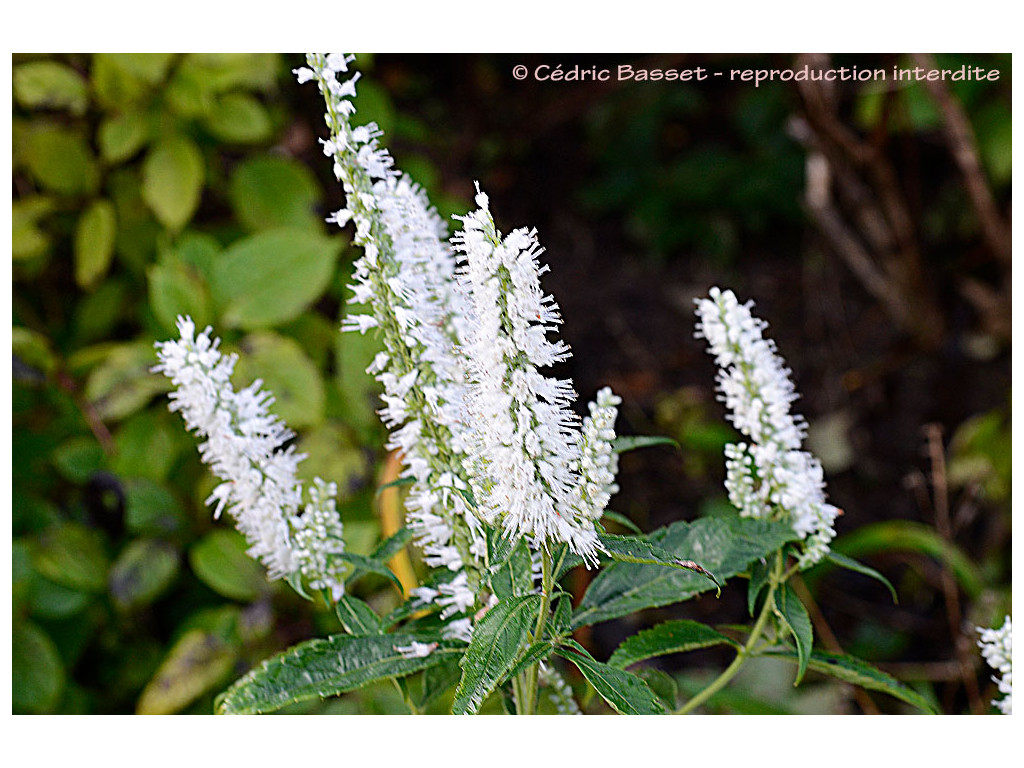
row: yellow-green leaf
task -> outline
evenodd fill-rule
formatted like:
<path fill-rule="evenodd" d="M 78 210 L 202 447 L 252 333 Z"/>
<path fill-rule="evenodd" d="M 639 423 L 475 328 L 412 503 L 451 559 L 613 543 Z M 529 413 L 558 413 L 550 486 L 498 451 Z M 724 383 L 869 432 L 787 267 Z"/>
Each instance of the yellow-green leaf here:
<path fill-rule="evenodd" d="M 76 230 L 74 251 L 75 259 L 75 278 L 79 286 L 88 289 L 93 287 L 107 272 L 114 252 L 117 225 L 114 206 L 109 200 L 101 199 L 96 201 L 80 216 Z"/>
<path fill-rule="evenodd" d="M 42 60 L 21 64 L 13 70 L 13 88 L 15 97 L 19 104 L 30 109 L 46 109 L 67 110 L 75 115 L 83 115 L 88 105 L 88 95 L 87 84 L 80 74 L 68 65 L 56 61 Z"/>
<path fill-rule="evenodd" d="M 190 220 L 199 204 L 205 176 L 204 162 L 200 151 L 191 140 L 182 135 L 163 140 L 152 148 L 147 156 L 143 166 L 142 197 L 159 221 L 170 230 L 177 232 Z"/>

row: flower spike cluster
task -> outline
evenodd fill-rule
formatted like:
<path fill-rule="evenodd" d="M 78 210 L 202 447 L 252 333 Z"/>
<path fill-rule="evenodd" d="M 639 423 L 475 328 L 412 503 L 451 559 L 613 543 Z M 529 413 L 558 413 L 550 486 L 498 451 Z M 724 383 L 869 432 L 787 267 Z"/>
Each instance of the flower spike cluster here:
<path fill-rule="evenodd" d="M 222 482 L 206 501 L 215 504 L 215 518 L 226 509 L 248 541 L 249 555 L 263 562 L 271 579 L 301 576 L 311 588 L 329 590 L 335 600 L 344 595 L 344 564 L 336 555 L 343 553 L 342 524 L 335 505 L 336 485 L 315 479 L 304 504 L 302 484 L 296 479 L 296 468 L 304 456 L 280 447 L 293 436 L 286 426 L 267 410 L 274 398 L 260 390 L 260 380 L 236 393 L 229 380 L 238 357 L 220 353 L 218 339 L 211 339 L 209 327 L 197 336 L 191 319 L 178 317 L 179 340 L 156 343 L 160 363 L 153 370 L 167 376 L 177 388 L 170 395 L 170 410 L 180 412 L 187 428 L 206 440 L 198 446 L 202 459 Z"/>
<path fill-rule="evenodd" d="M 367 306 L 366 314 L 348 315 L 342 329 L 364 332 L 377 328 L 384 346 L 368 370 L 383 385 L 381 420 L 391 431 L 387 448 L 400 452 L 404 465 L 403 476 L 414 480 L 406 499 L 408 524 L 428 566 L 449 571 L 453 576 L 434 596 L 446 619 L 470 610 L 475 605 L 481 560 L 487 551 L 481 523 L 470 513 L 464 495 L 468 489 L 463 463 L 465 449 L 461 426 L 465 420 L 465 375 L 456 350 L 461 340 L 464 306 L 454 287 L 455 258 L 447 239 L 447 227 L 431 207 L 424 192 L 396 169 L 388 152 L 378 142 L 381 133 L 375 125 L 352 126 L 357 73 L 344 80 L 353 57 L 341 54 L 308 54 L 306 66 L 295 71 L 299 82 L 316 81 L 324 98 L 330 137 L 322 143 L 346 194 L 346 206 L 328 220 L 341 226 L 353 221 L 356 241 L 364 255 L 356 262 L 352 288 L 354 303 Z M 467 620 L 454 618 L 455 634 L 466 637 Z"/>
<path fill-rule="evenodd" d="M 464 227 L 451 238 L 462 257 L 458 274 L 460 286 L 468 296 L 473 322 L 464 346 L 470 383 L 467 430 L 472 444 L 467 464 L 478 513 L 490 524 L 500 524 L 511 537 L 530 536 L 541 545 L 565 543 L 588 564 L 596 564 L 600 545 L 594 522 L 604 510 L 593 505 L 607 501 L 611 485 L 608 441 L 614 416 L 606 410 L 615 406 L 610 391 L 601 397 L 588 426 L 587 483 L 579 472 L 583 458 L 581 425 L 569 407 L 575 398 L 571 382 L 546 377 L 538 371 L 570 356 L 564 341 L 550 341 L 547 337 L 561 322 L 555 302 L 540 288 L 540 276 L 546 269 L 537 262 L 541 251 L 535 231 L 518 228 L 502 239 L 490 214 L 487 196 L 477 189 L 478 210 L 460 218 Z"/>
<path fill-rule="evenodd" d="M 1004 694 L 1003 698 L 992 702 L 1004 714 L 1012 714 L 1012 626 L 1010 617 L 1006 615 L 1004 625 L 1000 629 L 978 627 L 980 638 L 978 644 L 981 649 L 981 654 L 991 668 L 999 672 L 1000 678 L 992 678 L 997 682 L 999 693 Z"/>
<path fill-rule="evenodd" d="M 835 535 L 833 523 L 840 510 L 825 501 L 823 471 L 818 459 L 799 448 L 806 433 L 806 423 L 799 417 L 790 414 L 790 405 L 797 396 L 783 360 L 777 355 L 774 343 L 762 336 L 767 323 L 751 315 L 752 301 L 741 305 L 732 291 L 711 288 L 709 298 L 697 300 L 697 337 L 706 339 L 719 367 L 718 386 L 733 425 L 751 441 L 726 446 L 726 485 L 730 499 L 743 516 L 788 520 L 804 542 L 803 552 L 799 558 L 800 568 L 806 568 L 821 560 L 829 550 L 829 543 Z"/>

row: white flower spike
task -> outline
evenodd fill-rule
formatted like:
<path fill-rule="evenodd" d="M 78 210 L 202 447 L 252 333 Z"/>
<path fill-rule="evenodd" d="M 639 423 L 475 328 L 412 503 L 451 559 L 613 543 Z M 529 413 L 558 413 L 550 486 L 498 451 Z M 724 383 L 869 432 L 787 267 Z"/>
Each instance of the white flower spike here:
<path fill-rule="evenodd" d="M 752 301 L 741 305 L 732 291 L 712 288 L 707 299 L 697 299 L 697 337 L 706 339 L 719 367 L 718 382 L 720 397 L 729 411 L 728 418 L 750 441 L 726 446 L 726 485 L 730 499 L 743 516 L 788 520 L 804 542 L 803 552 L 799 558 L 800 568 L 806 568 L 821 560 L 829 550 L 828 544 L 835 535 L 833 523 L 840 510 L 825 501 L 823 471 L 817 458 L 799 448 L 806 433 L 805 421 L 790 414 L 790 405 L 797 396 L 783 360 L 777 355 L 774 343 L 761 335 L 768 324 L 751 314 Z"/>

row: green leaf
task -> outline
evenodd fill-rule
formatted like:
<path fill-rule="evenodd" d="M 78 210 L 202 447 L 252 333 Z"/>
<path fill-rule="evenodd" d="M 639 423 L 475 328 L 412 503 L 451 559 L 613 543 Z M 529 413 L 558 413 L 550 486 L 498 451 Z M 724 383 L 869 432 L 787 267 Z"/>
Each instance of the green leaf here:
<path fill-rule="evenodd" d="M 458 656 L 447 660 L 443 663 L 429 667 L 423 672 L 420 683 L 420 696 L 416 704 L 419 709 L 423 710 L 457 685 L 461 677 L 461 670 L 458 664 Z"/>
<path fill-rule="evenodd" d="M 185 512 L 179 501 L 171 491 L 151 480 L 134 478 L 125 482 L 125 521 L 127 530 L 135 534 L 163 535 L 175 533 L 184 529 L 187 525 Z"/>
<path fill-rule="evenodd" d="M 95 437 L 80 435 L 64 441 L 51 455 L 51 459 L 59 474 L 66 479 L 78 485 L 84 485 L 92 475 L 103 467 L 105 462 L 105 455 L 102 447 L 97 443 Z"/>
<path fill-rule="evenodd" d="M 198 206 L 205 179 L 205 168 L 203 158 L 198 148 L 189 138 L 182 136 L 173 136 L 161 140 L 148 153 L 142 167 L 142 198 L 161 224 L 173 232 L 179 231 L 190 221 Z"/>
<path fill-rule="evenodd" d="M 732 639 L 699 622 L 688 620 L 672 620 L 641 631 L 625 640 L 612 655 L 608 662 L 611 666 L 623 669 L 642 660 L 668 654 L 684 652 L 717 645 L 737 645 Z"/>
<path fill-rule="evenodd" d="M 274 155 L 252 157 L 240 164 L 231 177 L 228 189 L 228 197 L 237 218 L 250 232 L 283 226 L 291 226 L 318 230 L 322 228 L 323 218 L 314 212 L 321 196 L 320 189 L 311 171 L 303 164 L 292 158 Z"/>
<path fill-rule="evenodd" d="M 11 649 L 11 672 L 12 708 L 15 713 L 26 713 L 41 714 L 54 712 L 64 686 L 65 676 L 60 657 L 54 643 L 44 632 L 28 621 L 20 620 L 14 622 Z"/>
<path fill-rule="evenodd" d="M 166 542 L 148 539 L 137 539 L 128 544 L 111 569 L 109 579 L 109 590 L 116 604 L 123 609 L 130 610 L 148 605 L 153 602 L 171 587 L 176 579 L 179 569 L 179 555 L 177 550 Z"/>
<path fill-rule="evenodd" d="M 256 379 L 263 380 L 263 389 L 274 394 L 274 402 L 271 408 L 290 427 L 297 429 L 323 424 L 325 417 L 326 393 L 319 369 L 294 339 L 268 331 L 249 334 L 240 345 L 245 354 L 239 359 L 233 379 L 237 385 L 245 386 Z"/>
<path fill-rule="evenodd" d="M 453 714 L 474 714 L 514 666 L 527 639 L 529 633 L 536 621 L 541 599 L 540 595 L 531 594 L 505 599 L 492 607 L 479 623 L 475 626 L 471 641 L 460 664 L 463 669 L 463 675 L 457 688 L 453 705 Z"/>
<path fill-rule="evenodd" d="M 652 715 L 665 714 L 664 708 L 655 694 L 639 677 L 623 670 L 594 660 L 582 646 L 571 640 L 566 640 L 564 646 L 557 648 L 555 652 L 572 662 L 608 704 L 618 713 L 630 715 Z"/>
<path fill-rule="evenodd" d="M 375 681 L 405 676 L 459 657 L 462 647 L 441 641 L 430 655 L 423 657 L 407 658 L 395 648 L 410 646 L 413 641 L 424 642 L 430 639 L 408 633 L 357 637 L 341 635 L 304 642 L 264 662 L 235 683 L 219 698 L 215 708 L 219 714 L 250 714 L 272 711 L 291 703 L 337 695 L 360 688 Z"/>
<path fill-rule="evenodd" d="M 49 528 L 41 534 L 33 559 L 34 568 L 41 574 L 55 583 L 73 589 L 91 593 L 105 593 L 109 563 L 105 549 L 103 537 L 99 532 L 76 523 L 67 522 Z"/>
<path fill-rule="evenodd" d="M 43 60 L 30 62 L 17 66 L 13 71 L 13 89 L 16 100 L 23 106 L 30 109 L 39 110 L 51 109 L 68 111 L 77 116 L 84 114 L 88 105 L 88 87 L 85 79 L 69 66 L 60 62 Z"/>
<path fill-rule="evenodd" d="M 89 290 L 106 274 L 113 256 L 117 227 L 115 210 L 113 205 L 109 200 L 101 199 L 94 202 L 80 217 L 76 228 L 74 244 L 75 266 L 75 278 L 78 285 Z"/>
<path fill-rule="evenodd" d="M 680 444 L 675 440 L 671 438 L 663 436 L 618 436 L 612 442 L 611 446 L 613 451 L 618 454 L 642 448 L 660 445 L 669 445 L 681 450 Z"/>
<path fill-rule="evenodd" d="M 12 201 L 12 255 L 15 260 L 29 260 L 47 253 L 51 243 L 49 235 L 39 227 L 40 221 L 51 213 L 55 207 L 54 201 L 49 197 L 39 196 L 30 196 Z"/>
<path fill-rule="evenodd" d="M 155 357 L 152 345 L 144 341 L 113 345 L 106 349 L 102 362 L 91 371 L 85 385 L 85 394 L 101 418 L 109 422 L 118 421 L 138 411 L 150 401 L 154 395 L 167 391 L 169 386 L 165 378 L 151 371 Z"/>
<path fill-rule="evenodd" d="M 873 578 L 885 585 L 888 589 L 892 597 L 894 603 L 898 605 L 898 596 L 895 589 L 889 580 L 878 571 L 838 552 L 829 552 L 826 556 L 827 560 L 841 567 Z"/>
<path fill-rule="evenodd" d="M 798 654 L 798 670 L 794 685 L 798 685 L 805 674 L 813 645 L 813 628 L 807 610 L 791 587 L 787 583 L 782 590 L 776 593 L 776 613 L 786 628 L 793 636 Z"/>
<path fill-rule="evenodd" d="M 602 522 L 606 520 L 610 520 L 634 532 L 640 536 L 644 536 L 643 532 L 634 522 L 624 515 L 610 510 L 605 510 L 602 516 Z"/>
<path fill-rule="evenodd" d="M 659 669 L 651 667 L 640 667 L 633 673 L 644 682 L 659 699 L 667 711 L 674 711 L 678 705 L 678 685 L 673 677 Z"/>
<path fill-rule="evenodd" d="M 671 553 L 643 539 L 605 534 L 600 534 L 600 541 L 606 553 L 614 560 L 621 562 L 658 565 L 692 571 L 705 576 L 715 584 L 721 594 L 721 586 L 713 575 L 701 566 L 690 560 L 682 560 L 677 558 Z"/>
<path fill-rule="evenodd" d="M 190 548 L 189 559 L 192 570 L 199 579 L 218 594 L 231 599 L 248 602 L 256 599 L 268 590 L 268 584 L 261 567 L 246 552 L 247 545 L 243 536 L 232 530 L 221 529 L 210 532 Z"/>
<path fill-rule="evenodd" d="M 371 558 L 377 561 L 384 563 L 388 562 L 412 540 L 413 535 L 411 530 L 407 527 L 403 527 L 394 534 L 383 541 L 377 546 L 371 554 Z"/>
<path fill-rule="evenodd" d="M 24 160 L 33 176 L 43 187 L 63 195 L 71 196 L 86 195 L 94 191 L 99 181 L 99 170 L 88 144 L 83 136 L 70 130 L 48 126 L 33 127 L 26 144 Z"/>
<path fill-rule="evenodd" d="M 745 570 L 751 561 L 765 556 L 798 536 L 787 523 L 737 517 L 698 518 L 694 523 L 678 522 L 650 534 L 647 540 L 676 557 L 694 558 L 723 581 Z M 681 602 L 712 587 L 704 576 L 688 570 L 660 568 L 630 563 L 612 563 L 602 569 L 591 583 L 575 613 L 573 625 L 577 627 L 617 618 L 640 610 Z"/>
<path fill-rule="evenodd" d="M 129 159 L 144 146 L 150 136 L 146 118 L 142 113 L 131 111 L 123 113 L 106 117 L 100 124 L 97 135 L 97 139 L 101 155 L 107 163 L 118 164 Z"/>
<path fill-rule="evenodd" d="M 864 661 L 852 656 L 835 654 L 816 650 L 811 653 L 807 666 L 812 670 L 832 676 L 865 689 L 884 692 L 929 714 L 938 714 L 933 706 L 925 697 L 894 678 Z M 777 656 L 799 663 L 799 658 L 796 652 L 785 650 L 769 651 L 766 655 Z"/>
<path fill-rule="evenodd" d="M 378 486 L 375 492 L 375 497 L 379 497 L 385 490 L 392 488 L 398 488 L 408 485 L 412 485 L 415 481 L 415 479 L 411 477 L 400 477 L 400 478 Z"/>
<path fill-rule="evenodd" d="M 378 560 L 368 557 L 349 552 L 345 552 L 331 555 L 331 557 L 339 559 L 354 565 L 357 572 L 375 573 L 389 579 L 396 587 L 401 595 L 404 593 L 400 580 L 385 564 Z M 348 581 L 354 581 L 356 577 L 354 574 Z"/>
<path fill-rule="evenodd" d="M 163 662 L 140 696 L 136 709 L 137 714 L 169 714 L 179 711 L 203 694 L 217 687 L 231 672 L 234 667 L 237 652 L 234 647 L 217 634 L 203 629 L 194 629 L 185 633 L 172 648 Z"/>
<path fill-rule="evenodd" d="M 505 675 L 499 685 L 515 677 L 532 665 L 542 661 L 548 657 L 554 648 L 554 644 L 550 640 L 532 644 L 518 660 L 515 664 Z"/>
<path fill-rule="evenodd" d="M 146 271 L 150 307 L 162 327 L 167 333 L 176 335 L 176 320 L 179 315 L 191 317 L 198 328 L 202 329 L 213 320 L 212 305 L 207 285 L 195 269 L 180 263 L 169 262 L 150 266 Z"/>
<path fill-rule="evenodd" d="M 255 329 L 281 324 L 297 317 L 328 287 L 343 240 L 338 237 L 329 238 L 312 231 L 293 228 L 275 228 L 238 240 L 222 253 L 215 264 L 212 288 L 215 301 L 221 309 L 224 326 Z"/>
<path fill-rule="evenodd" d="M 190 453 L 194 450 L 191 439 L 181 427 L 180 417 L 163 410 L 147 410 L 133 415 L 120 426 L 115 435 L 116 454 L 111 463 L 111 470 L 121 476 L 136 479 L 148 479 L 160 482 L 167 478 L 181 454 L 186 451 Z"/>
<path fill-rule="evenodd" d="M 358 636 L 377 635 L 382 633 L 382 628 L 379 616 L 374 611 L 366 602 L 356 597 L 345 594 L 335 603 L 335 612 L 344 629 L 351 635 Z"/>
<path fill-rule="evenodd" d="M 915 551 L 924 553 L 947 565 L 969 597 L 976 598 L 984 587 L 984 577 L 978 565 L 952 542 L 945 540 L 931 525 L 905 520 L 889 520 L 863 526 L 836 540 L 833 544 L 833 550 L 852 558 L 863 557 L 876 552 Z"/>
<path fill-rule="evenodd" d="M 520 539 L 512 549 L 510 553 L 499 566 L 493 568 L 490 578 L 491 587 L 494 594 L 500 599 L 515 595 L 524 595 L 532 591 L 533 587 L 532 564 L 532 558 L 525 539 Z"/>
<path fill-rule="evenodd" d="M 243 144 L 253 144 L 268 140 L 271 136 L 273 126 L 265 107 L 253 96 L 241 93 L 228 93 L 219 98 L 203 123 L 215 137 L 226 143 Z"/>
<path fill-rule="evenodd" d="M 758 597 L 761 592 L 769 581 L 769 568 L 767 564 L 760 560 L 756 560 L 751 563 L 747 597 L 749 615 L 753 617 Z"/>
<path fill-rule="evenodd" d="M 33 616 L 42 619 L 65 619 L 79 614 L 92 602 L 92 597 L 87 593 L 65 587 L 55 583 L 35 573 L 31 580 L 28 597 L 30 609 Z"/>

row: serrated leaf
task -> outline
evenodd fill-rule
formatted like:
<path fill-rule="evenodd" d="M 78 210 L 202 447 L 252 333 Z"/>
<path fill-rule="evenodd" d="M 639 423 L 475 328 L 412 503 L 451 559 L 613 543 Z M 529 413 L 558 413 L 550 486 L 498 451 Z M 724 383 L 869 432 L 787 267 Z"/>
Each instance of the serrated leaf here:
<path fill-rule="evenodd" d="M 610 520 L 632 531 L 638 535 L 642 536 L 643 532 L 634 522 L 624 515 L 610 510 L 605 510 L 602 516 L 602 522 L 605 520 Z"/>
<path fill-rule="evenodd" d="M 380 562 L 386 563 L 406 546 L 412 539 L 413 535 L 411 530 L 407 527 L 402 527 L 395 533 L 380 543 L 371 554 L 372 558 Z"/>
<path fill-rule="evenodd" d="M 703 575 L 715 584 L 720 595 L 721 586 L 713 574 L 694 561 L 678 559 L 673 554 L 646 540 L 632 537 L 626 537 L 607 534 L 600 534 L 600 540 L 605 552 L 614 560 L 621 562 L 657 565 L 688 570 Z"/>
<path fill-rule="evenodd" d="M 179 552 L 168 543 L 156 540 L 139 539 L 131 542 L 118 557 L 111 569 L 109 577 L 109 590 L 116 604 L 123 609 L 133 609 L 149 605 L 171 587 L 177 576 L 179 568 Z"/>
<path fill-rule="evenodd" d="M 180 711 L 197 698 L 220 684 L 233 668 L 236 656 L 236 649 L 217 634 L 201 629 L 194 629 L 185 633 L 172 648 L 166 658 L 141 694 L 136 707 L 137 714 L 168 714 Z"/>
<path fill-rule="evenodd" d="M 152 147 L 147 155 L 142 168 L 142 198 L 161 224 L 173 232 L 179 231 L 190 221 L 198 206 L 205 179 L 205 166 L 201 152 L 189 138 L 181 135 L 163 139 Z"/>
<path fill-rule="evenodd" d="M 420 683 L 420 696 L 416 704 L 421 710 L 427 707 L 459 683 L 462 672 L 458 664 L 458 657 L 453 657 L 442 663 L 429 667 L 423 672 Z"/>
<path fill-rule="evenodd" d="M 619 454 L 637 449 L 660 445 L 669 445 L 681 450 L 680 444 L 675 440 L 671 438 L 663 436 L 618 436 L 612 442 L 611 447 L 614 452 Z"/>
<path fill-rule="evenodd" d="M 571 640 L 565 640 L 563 646 L 556 648 L 555 652 L 573 663 L 601 696 L 617 713 L 629 715 L 654 715 L 665 714 L 664 708 L 655 694 L 639 677 L 623 670 L 597 661 L 579 644 Z"/>
<path fill-rule="evenodd" d="M 609 665 L 623 669 L 633 664 L 646 659 L 674 653 L 680 653 L 717 645 L 737 645 L 734 640 L 699 622 L 688 620 L 673 620 L 643 630 L 625 640 L 616 650 L 608 661 Z"/>
<path fill-rule="evenodd" d="M 252 157 L 240 164 L 231 177 L 227 193 L 232 207 L 241 224 L 251 231 L 258 231 L 281 226 L 292 226 L 316 230 L 322 229 L 322 217 L 314 213 L 321 196 L 320 189 L 313 174 L 306 166 L 294 159 L 275 155 Z"/>
<path fill-rule="evenodd" d="M 249 334 L 240 344 L 245 354 L 239 359 L 233 381 L 242 387 L 257 379 L 263 380 L 263 390 L 273 393 L 274 402 L 270 409 L 291 427 L 297 429 L 321 425 L 325 418 L 326 393 L 319 369 L 294 339 L 268 331 Z"/>
<path fill-rule="evenodd" d="M 354 596 L 345 594 L 335 603 L 335 612 L 345 631 L 354 636 L 381 635 L 382 629 L 380 618 L 366 602 Z"/>
<path fill-rule="evenodd" d="M 24 63 L 13 69 L 13 89 L 16 100 L 23 106 L 30 109 L 49 109 L 66 110 L 75 115 L 83 115 L 88 105 L 88 86 L 83 77 L 70 66 L 56 61 L 43 60 Z"/>
<path fill-rule="evenodd" d="M 520 539 L 504 559 L 499 566 L 493 568 L 490 578 L 492 590 L 500 600 L 513 595 L 525 595 L 533 590 L 532 559 L 529 548 L 524 539 Z"/>
<path fill-rule="evenodd" d="M 524 654 L 520 657 L 512 668 L 505 675 L 499 685 L 515 677 L 532 665 L 540 662 L 547 658 L 554 649 L 554 644 L 549 641 L 543 641 L 530 646 Z"/>
<path fill-rule="evenodd" d="M 337 237 L 330 238 L 308 230 L 292 228 L 275 228 L 240 239 L 224 250 L 216 262 L 211 286 L 215 301 L 221 309 L 223 324 L 229 327 L 256 329 L 280 324 L 294 319 L 322 294 L 329 284 L 343 240 Z"/>
<path fill-rule="evenodd" d="M 925 697 L 894 678 L 862 660 L 852 656 L 836 654 L 815 650 L 811 654 L 807 664 L 810 669 L 867 689 L 886 693 L 929 714 L 938 714 L 933 706 Z M 765 655 L 777 656 L 799 663 L 799 658 L 796 652 L 786 650 L 771 651 Z"/>
<path fill-rule="evenodd" d="M 339 559 L 352 564 L 355 568 L 357 573 L 374 573 L 389 579 L 395 586 L 400 594 L 404 594 L 400 580 L 384 563 L 376 559 L 350 552 L 332 554 L 331 557 Z M 357 576 L 353 575 L 346 581 L 354 581 Z"/>
<path fill-rule="evenodd" d="M 753 618 L 758 596 L 769 581 L 769 568 L 767 564 L 761 560 L 756 560 L 751 563 L 750 570 L 750 579 L 748 585 L 747 601 L 749 615 Z"/>
<path fill-rule="evenodd" d="M 892 597 L 895 604 L 898 604 L 898 596 L 896 590 L 888 579 L 876 570 L 854 559 L 834 551 L 826 554 L 826 559 L 835 564 L 841 567 L 873 578 L 880 582 L 887 587 Z"/>
<path fill-rule="evenodd" d="M 791 587 L 787 583 L 782 590 L 776 592 L 775 598 L 777 613 L 783 624 L 793 636 L 798 654 L 798 670 L 794 685 L 798 685 L 805 674 L 813 645 L 813 627 L 807 610 Z"/>
<path fill-rule="evenodd" d="M 113 256 L 117 229 L 116 215 L 113 204 L 109 200 L 101 199 L 94 202 L 80 217 L 76 228 L 74 244 L 75 268 L 75 279 L 79 286 L 86 289 L 92 288 L 98 280 L 106 274 Z"/>
<path fill-rule="evenodd" d="M 291 703 L 337 695 L 360 688 L 375 681 L 408 675 L 458 657 L 462 652 L 461 648 L 441 641 L 430 655 L 422 657 L 405 657 L 395 647 L 409 647 L 413 641 L 423 642 L 431 639 L 409 634 L 384 635 L 356 637 L 341 635 L 307 641 L 265 661 L 231 686 L 218 700 L 215 708 L 219 714 L 250 714 L 273 711 Z"/>
<path fill-rule="evenodd" d="M 535 593 L 523 596 L 509 598 L 492 607 L 479 623 L 475 626 L 471 641 L 460 664 L 463 670 L 463 675 L 457 688 L 453 705 L 453 714 L 474 714 L 512 668 L 517 660 L 531 630 L 537 619 L 541 596 Z"/>
<path fill-rule="evenodd" d="M 743 571 L 751 561 L 765 556 L 798 536 L 787 523 L 736 517 L 701 518 L 692 523 L 678 522 L 650 534 L 647 540 L 679 558 L 693 558 L 723 581 Z M 620 617 L 641 610 L 680 602 L 709 589 L 713 585 L 703 576 L 691 571 L 628 563 L 613 563 L 602 568 L 590 585 L 574 615 L 573 626 L 577 627 Z"/>
<path fill-rule="evenodd" d="M 261 566 L 248 556 L 244 537 L 234 531 L 226 530 L 215 530 L 208 534 L 189 549 L 189 562 L 195 575 L 212 590 L 225 597 L 246 602 L 254 600 L 267 591 L 268 585 Z"/>

